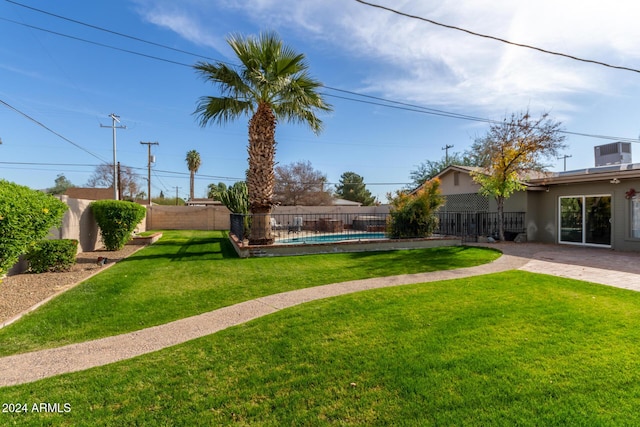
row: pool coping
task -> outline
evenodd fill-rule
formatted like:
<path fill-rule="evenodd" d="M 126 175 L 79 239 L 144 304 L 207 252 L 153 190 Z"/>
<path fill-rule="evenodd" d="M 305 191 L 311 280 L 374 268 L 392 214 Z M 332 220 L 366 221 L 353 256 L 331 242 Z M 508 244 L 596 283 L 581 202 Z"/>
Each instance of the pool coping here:
<path fill-rule="evenodd" d="M 229 238 L 237 254 L 242 258 L 256 257 L 289 256 L 334 253 L 379 251 L 426 248 L 446 246 L 459 246 L 463 244 L 460 238 L 447 236 L 443 237 L 416 238 L 408 239 L 371 239 L 356 241 L 333 242 L 308 244 L 302 243 L 291 244 L 253 245 L 240 241 L 234 234 L 230 233 Z"/>

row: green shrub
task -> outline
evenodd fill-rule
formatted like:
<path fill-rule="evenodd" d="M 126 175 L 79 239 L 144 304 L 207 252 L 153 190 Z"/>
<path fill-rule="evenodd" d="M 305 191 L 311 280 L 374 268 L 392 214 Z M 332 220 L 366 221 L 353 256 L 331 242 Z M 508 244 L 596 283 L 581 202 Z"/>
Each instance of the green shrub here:
<path fill-rule="evenodd" d="M 63 239 L 59 240 L 43 240 L 30 249 L 27 253 L 26 258 L 29 263 L 31 272 L 38 273 L 53 271 L 59 272 L 69 270 L 71 266 L 75 264 L 76 260 L 78 241 L 73 239 Z"/>
<path fill-rule="evenodd" d="M 47 236 L 51 228 L 60 226 L 63 215 L 67 208 L 66 204 L 52 196 L 36 190 L 0 179 L 0 277 L 17 262 L 20 255 L 26 253 L 28 249 Z"/>
<path fill-rule="evenodd" d="M 133 202 L 112 200 L 100 200 L 91 203 L 91 207 L 93 214 L 100 229 L 103 243 L 106 249 L 113 251 L 121 249 L 131 238 L 132 233 L 136 227 L 144 218 L 146 214 L 146 209 L 142 206 Z"/>
<path fill-rule="evenodd" d="M 392 238 L 402 238 L 427 237 L 431 235 L 438 225 L 438 219 L 435 214 L 440 207 L 444 203 L 444 199 L 440 191 L 440 183 L 437 178 L 427 182 L 416 192 L 412 194 L 407 194 L 402 192 L 398 192 L 395 197 L 391 199 L 392 208 L 390 214 L 389 233 Z"/>

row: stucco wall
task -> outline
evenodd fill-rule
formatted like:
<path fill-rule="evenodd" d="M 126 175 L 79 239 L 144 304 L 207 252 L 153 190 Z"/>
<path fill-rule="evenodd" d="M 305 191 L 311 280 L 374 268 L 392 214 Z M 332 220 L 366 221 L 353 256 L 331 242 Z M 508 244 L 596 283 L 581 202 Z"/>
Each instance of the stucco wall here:
<path fill-rule="evenodd" d="M 468 173 L 450 170 L 440 177 L 441 185 L 440 187 L 442 194 L 446 195 L 455 194 L 461 194 L 478 193 L 480 186 L 472 178 Z M 458 185 L 455 185 L 455 175 L 458 174 Z"/>
<path fill-rule="evenodd" d="M 636 251 L 640 250 L 640 239 L 631 239 L 630 234 L 630 201 L 625 198 L 625 193 L 631 188 L 640 189 L 640 180 L 625 180 L 619 184 L 612 184 L 607 181 L 599 182 L 572 184 L 550 186 L 548 192 L 534 193 L 529 195 L 529 200 L 528 204 L 530 216 L 536 219 L 531 223 L 531 233 L 536 241 L 548 243 L 558 243 L 559 201 L 559 196 L 568 196 L 611 195 L 612 235 L 611 248 L 618 250 L 627 250 Z"/>
<path fill-rule="evenodd" d="M 61 227 L 50 230 L 49 239 L 75 239 L 79 241 L 78 252 L 82 252 L 93 251 L 102 246 L 102 242 L 97 224 L 89 206 L 92 201 L 72 198 L 64 195 L 57 197 L 69 207 L 64 215 Z"/>

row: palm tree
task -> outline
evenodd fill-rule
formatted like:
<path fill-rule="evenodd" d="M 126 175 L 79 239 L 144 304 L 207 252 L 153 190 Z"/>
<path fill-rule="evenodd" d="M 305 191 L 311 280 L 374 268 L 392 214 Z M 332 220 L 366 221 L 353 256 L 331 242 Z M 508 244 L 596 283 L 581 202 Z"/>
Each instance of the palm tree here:
<path fill-rule="evenodd" d="M 187 165 L 190 172 L 190 200 L 194 200 L 194 178 L 195 174 L 198 170 L 201 165 L 201 161 L 200 154 L 195 150 L 191 150 L 187 152 L 186 159 Z"/>
<path fill-rule="evenodd" d="M 223 124 L 245 115 L 250 116 L 248 152 L 249 168 L 246 181 L 248 189 L 249 205 L 252 216 L 252 225 L 249 240 L 251 244 L 269 244 L 274 243 L 270 228 L 269 215 L 273 206 L 275 150 L 275 129 L 277 120 L 306 123 L 316 134 L 320 132 L 323 124 L 314 111 L 331 111 L 331 106 L 327 104 L 317 89 L 323 85 L 309 76 L 307 63 L 303 54 L 299 54 L 283 44 L 278 35 L 269 31 L 256 36 L 231 35 L 226 39 L 241 63 L 236 67 L 219 61 L 215 63 L 198 62 L 194 67 L 204 79 L 216 85 L 220 91 L 221 95 L 200 97 L 195 113 L 199 118 L 202 127 L 212 122 Z"/>

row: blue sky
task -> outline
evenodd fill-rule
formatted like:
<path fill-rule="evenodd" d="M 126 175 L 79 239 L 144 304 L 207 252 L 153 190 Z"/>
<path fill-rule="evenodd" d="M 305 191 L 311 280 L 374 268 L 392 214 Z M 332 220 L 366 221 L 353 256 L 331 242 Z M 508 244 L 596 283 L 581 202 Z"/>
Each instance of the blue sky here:
<path fill-rule="evenodd" d="M 350 0 L 182 0 L 136 0 L 39 2 L 32 0 L 18 0 L 23 5 L 216 60 L 236 62 L 224 39 L 231 33 L 256 34 L 264 30 L 276 30 L 287 44 L 307 56 L 312 75 L 329 87 L 459 114 L 496 120 L 528 108 L 535 116 L 546 110 L 570 132 L 637 139 L 639 134 L 640 74 L 585 63 L 512 46 L 397 15 Z M 196 180 L 196 197 L 204 197 L 208 183 L 232 183 L 242 178 L 246 169 L 247 117 L 225 126 L 200 127 L 192 113 L 200 96 L 216 93 L 214 88 L 200 79 L 190 66 L 204 58 L 155 46 L 88 27 L 0 0 L 0 100 L 57 132 L 65 140 L 4 105 L 0 105 L 0 177 L 34 188 L 49 188 L 61 172 L 76 186 L 84 186 L 97 164 L 112 160 L 112 139 L 109 114 L 116 113 L 127 128 L 117 131 L 117 159 L 146 177 L 147 148 L 139 141 L 156 141 L 152 193 L 188 196 L 189 180 L 184 155 L 193 148 L 201 154 L 202 164 Z M 319 137 L 302 125 L 278 124 L 276 160 L 281 164 L 308 160 L 334 184 L 346 170 L 362 175 L 374 195 L 384 202 L 386 193 L 410 183 L 409 174 L 422 161 L 442 159 L 445 145 L 461 153 L 488 130 L 487 124 L 336 98 L 357 96 L 325 89 L 334 112 L 320 115 L 326 127 Z M 429 19 L 518 42 L 625 67 L 640 68 L 638 8 L 632 1 L 558 1 L 516 2 L 505 0 L 445 1 L 402 1 L 380 0 L 376 3 Z M 593 147 L 612 141 L 568 134 L 568 170 L 594 166 Z M 106 45 L 159 58 L 155 59 L 97 45 Z M 553 160 L 550 170 L 563 170 L 563 160 Z M 51 33 L 55 32 L 96 43 L 92 44 Z M 50 31 L 28 28 L 18 22 Z"/>

